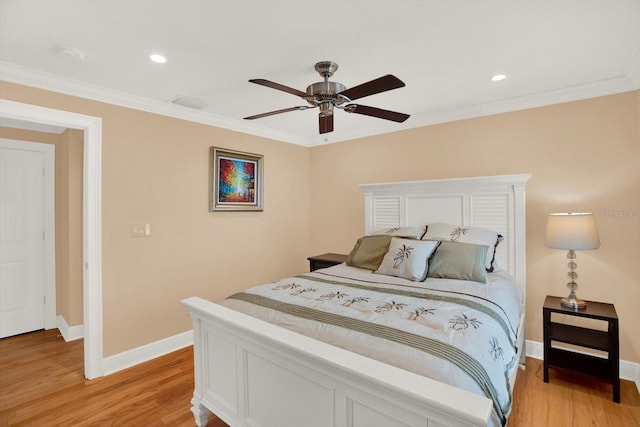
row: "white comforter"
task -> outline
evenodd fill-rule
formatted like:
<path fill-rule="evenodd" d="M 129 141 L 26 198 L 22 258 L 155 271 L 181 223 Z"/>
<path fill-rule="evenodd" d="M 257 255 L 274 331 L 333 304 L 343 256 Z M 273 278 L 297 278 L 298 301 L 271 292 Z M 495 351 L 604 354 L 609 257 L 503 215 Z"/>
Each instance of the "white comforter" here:
<path fill-rule="evenodd" d="M 425 282 L 413 282 L 399 278 L 374 274 L 369 271 L 343 265 L 337 266 L 251 288 L 224 301 L 223 305 L 311 337 L 487 397 L 494 402 L 493 425 L 504 425 L 511 409 L 510 374 L 517 364 L 517 343 L 516 336 L 520 314 L 520 297 L 512 278 L 505 272 L 490 273 L 487 284 L 458 280 L 428 278 Z"/>

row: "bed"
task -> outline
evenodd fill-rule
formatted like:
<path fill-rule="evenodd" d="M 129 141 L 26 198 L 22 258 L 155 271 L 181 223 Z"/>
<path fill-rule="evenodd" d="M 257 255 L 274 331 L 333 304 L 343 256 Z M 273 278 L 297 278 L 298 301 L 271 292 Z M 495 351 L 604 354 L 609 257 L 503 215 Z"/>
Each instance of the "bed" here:
<path fill-rule="evenodd" d="M 455 224 L 466 230 L 492 230 L 503 237 L 487 261 L 493 263 L 482 284 L 469 280 L 436 277 L 408 279 L 345 264 L 258 286 L 233 295 L 219 304 L 195 297 L 181 301 L 192 314 L 194 337 L 195 388 L 191 404 L 197 426 L 205 425 L 210 410 L 231 426 L 292 427 L 495 426 L 506 425 L 518 363 L 524 362 L 525 250 L 525 186 L 530 174 L 363 185 L 365 212 L 365 235 L 380 234 L 379 230 L 407 230 L 433 224 L 431 236 L 423 235 L 410 248 L 417 253 L 434 245 L 431 259 L 445 253 L 444 238 L 432 235 L 438 224 Z M 405 236 L 393 236 L 391 245 L 406 244 Z M 428 327 L 442 336 L 430 337 Z M 479 344 L 470 341 L 472 336 L 479 336 Z M 466 243 L 446 243 L 449 247 Z M 399 261 L 385 260 L 383 265 Z"/>

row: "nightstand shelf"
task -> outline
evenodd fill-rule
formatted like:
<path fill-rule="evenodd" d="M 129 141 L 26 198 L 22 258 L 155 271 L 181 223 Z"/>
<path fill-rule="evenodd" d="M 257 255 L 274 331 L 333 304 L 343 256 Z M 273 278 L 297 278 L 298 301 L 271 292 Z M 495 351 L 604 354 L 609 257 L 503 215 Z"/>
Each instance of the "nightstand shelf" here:
<path fill-rule="evenodd" d="M 612 386 L 613 401 L 620 403 L 619 358 L 619 327 L 617 314 L 613 305 L 609 304 L 587 301 L 587 306 L 585 310 L 576 311 L 566 308 L 561 305 L 559 297 L 547 296 L 544 303 L 543 310 L 544 358 L 544 383 L 549 381 L 548 371 L 550 366 L 574 370 L 607 380 Z M 607 322 L 607 330 L 603 331 L 560 323 L 551 321 L 551 313 L 599 320 Z M 607 353 L 607 357 L 599 357 L 570 350 L 552 347 L 552 341 L 574 345 L 585 348 L 603 351 Z"/>
<path fill-rule="evenodd" d="M 550 326 L 549 335 L 551 340 L 567 343 L 603 351 L 608 351 L 610 347 L 609 338 L 609 333 L 606 331 L 599 331 L 581 327 L 556 323 L 551 323 Z"/>
<path fill-rule="evenodd" d="M 323 268 L 327 268 L 345 262 L 348 256 L 343 254 L 329 253 L 325 253 L 325 254 L 314 256 L 308 258 L 310 265 L 310 271 L 314 271 Z"/>
<path fill-rule="evenodd" d="M 549 355 L 549 359 L 554 361 L 551 365 L 555 367 L 579 371 L 604 380 L 609 380 L 611 375 L 609 363 L 607 359 L 557 348 L 552 348 Z M 548 382 L 548 371 L 547 374 L 547 380 L 544 382 Z"/>

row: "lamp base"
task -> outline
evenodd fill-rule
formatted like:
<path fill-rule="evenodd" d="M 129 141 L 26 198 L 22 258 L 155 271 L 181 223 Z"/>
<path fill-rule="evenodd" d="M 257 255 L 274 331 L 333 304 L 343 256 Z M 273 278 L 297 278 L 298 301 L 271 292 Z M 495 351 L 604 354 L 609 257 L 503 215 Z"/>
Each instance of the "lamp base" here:
<path fill-rule="evenodd" d="M 576 311 L 582 310 L 586 308 L 586 302 L 582 300 L 575 298 L 567 297 L 569 298 L 562 298 L 561 300 L 561 304 L 562 306 L 570 309 Z"/>

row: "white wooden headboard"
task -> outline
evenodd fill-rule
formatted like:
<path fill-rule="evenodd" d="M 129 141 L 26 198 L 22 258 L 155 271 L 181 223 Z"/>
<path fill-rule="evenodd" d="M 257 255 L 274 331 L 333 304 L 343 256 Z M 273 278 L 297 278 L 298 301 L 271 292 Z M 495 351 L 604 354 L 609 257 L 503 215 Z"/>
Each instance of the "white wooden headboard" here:
<path fill-rule="evenodd" d="M 523 304 L 526 293 L 526 234 L 525 211 L 525 185 L 532 175 L 528 174 L 445 179 L 359 185 L 364 190 L 365 205 L 365 233 L 368 234 L 376 230 L 393 227 L 416 226 L 423 226 L 430 223 L 442 222 L 456 225 L 486 228 L 498 232 L 504 236 L 504 240 L 498 247 L 496 259 L 500 268 L 509 272 L 515 279 L 521 290 Z"/>

